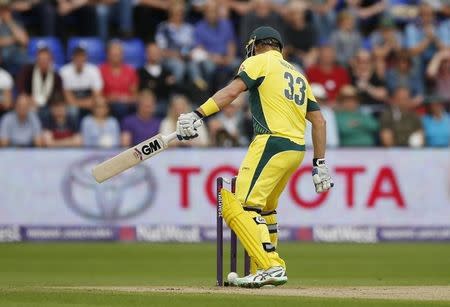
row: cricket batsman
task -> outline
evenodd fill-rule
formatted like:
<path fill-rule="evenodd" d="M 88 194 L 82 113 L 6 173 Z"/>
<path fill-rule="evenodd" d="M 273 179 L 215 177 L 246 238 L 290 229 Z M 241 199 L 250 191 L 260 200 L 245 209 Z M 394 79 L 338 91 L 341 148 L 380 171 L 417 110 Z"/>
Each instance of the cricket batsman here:
<path fill-rule="evenodd" d="M 257 288 L 267 285 L 281 285 L 287 282 L 286 265 L 277 252 L 277 220 L 276 213 L 279 197 L 291 176 L 301 163 L 305 153 L 304 133 L 307 119 L 311 122 L 314 153 L 312 178 L 317 193 L 325 192 L 334 186 L 325 162 L 326 124 L 307 80 L 289 63 L 283 59 L 282 52 L 283 44 L 279 32 L 272 28 L 264 26 L 254 29 L 246 46 L 247 59 L 241 64 L 239 71 L 232 82 L 215 94 L 193 112 L 179 115 L 177 126 L 177 135 L 179 139 L 188 140 L 199 136 L 193 123 L 214 114 L 233 101 L 244 91 L 249 91 L 249 100 L 255 136 L 240 167 L 236 182 L 236 194 L 222 188 L 223 217 L 227 224 L 236 234 L 250 256 L 252 263 L 252 274 L 235 280 L 235 284 L 240 287 Z"/>

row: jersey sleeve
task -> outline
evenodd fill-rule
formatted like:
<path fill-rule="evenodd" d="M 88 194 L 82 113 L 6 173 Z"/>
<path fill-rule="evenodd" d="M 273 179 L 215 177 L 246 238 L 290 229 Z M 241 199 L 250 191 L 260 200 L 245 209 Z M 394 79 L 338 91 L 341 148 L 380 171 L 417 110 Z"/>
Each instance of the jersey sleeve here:
<path fill-rule="evenodd" d="M 239 69 L 238 73 L 235 78 L 240 78 L 246 85 L 248 90 L 258 87 L 262 82 L 264 80 L 265 74 L 266 58 L 261 55 L 259 56 L 254 56 L 247 59 L 242 63 Z"/>
<path fill-rule="evenodd" d="M 318 111 L 320 110 L 320 107 L 315 98 L 310 85 L 309 82 L 306 87 L 307 108 L 307 112 Z"/>

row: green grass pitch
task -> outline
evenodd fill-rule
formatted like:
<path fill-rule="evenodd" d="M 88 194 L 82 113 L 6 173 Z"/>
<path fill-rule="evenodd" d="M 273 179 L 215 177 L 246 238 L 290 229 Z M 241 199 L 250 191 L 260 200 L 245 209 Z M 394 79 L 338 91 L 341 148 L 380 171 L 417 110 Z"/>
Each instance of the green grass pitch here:
<path fill-rule="evenodd" d="M 215 244 L 164 244 L 70 243 L 0 244 L 0 306 L 25 306 L 30 307 L 75 306 L 79 307 L 94 306 L 256 306 L 450 306 L 450 301 L 424 301 L 353 298 L 297 297 L 275 296 L 261 289 L 261 295 L 232 294 L 215 289 Z M 362 286 L 450 286 L 450 244 L 377 244 L 373 245 L 282 243 L 279 250 L 287 262 L 289 281 L 287 288 Z M 194 287 L 206 289 L 208 293 L 186 293 L 173 291 L 168 293 L 145 291 L 131 292 L 89 289 L 64 289 L 60 287 L 101 287 Z M 229 268 L 226 262 L 225 271 Z"/>

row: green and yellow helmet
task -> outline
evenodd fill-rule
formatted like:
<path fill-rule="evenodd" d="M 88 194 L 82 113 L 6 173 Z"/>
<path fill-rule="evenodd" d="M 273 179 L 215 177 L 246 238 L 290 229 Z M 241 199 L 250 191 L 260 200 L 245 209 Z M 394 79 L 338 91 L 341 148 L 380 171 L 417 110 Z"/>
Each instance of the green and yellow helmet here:
<path fill-rule="evenodd" d="M 247 58 L 255 55 L 255 47 L 258 43 L 263 42 L 268 45 L 272 45 L 278 47 L 282 51 L 283 45 L 281 36 L 279 32 L 273 28 L 268 26 L 262 26 L 254 30 L 250 35 L 250 37 L 246 46 L 246 54 Z"/>

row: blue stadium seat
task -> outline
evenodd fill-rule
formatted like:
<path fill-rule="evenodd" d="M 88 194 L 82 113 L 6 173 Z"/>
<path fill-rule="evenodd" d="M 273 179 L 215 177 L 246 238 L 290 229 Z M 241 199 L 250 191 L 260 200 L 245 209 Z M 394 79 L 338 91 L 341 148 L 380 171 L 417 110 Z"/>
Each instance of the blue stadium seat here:
<path fill-rule="evenodd" d="M 49 37 L 31 37 L 28 47 L 28 54 L 31 60 L 34 61 L 36 57 L 37 52 L 40 46 L 47 46 L 51 51 L 53 55 L 54 61 L 56 68 L 60 68 L 61 66 L 65 64 L 65 57 L 63 45 L 59 39 L 55 37 L 47 36 Z"/>
<path fill-rule="evenodd" d="M 74 37 L 69 39 L 67 49 L 67 58 L 70 59 L 73 51 L 76 47 L 81 46 L 86 50 L 87 57 L 89 62 L 93 64 L 102 64 L 105 60 L 105 45 L 102 40 L 96 37 Z"/>
<path fill-rule="evenodd" d="M 139 39 L 132 39 L 128 40 L 125 40 L 121 41 L 123 45 L 124 55 L 124 62 L 135 67 L 136 68 L 142 67 L 144 65 L 145 61 L 145 47 L 143 42 Z"/>

